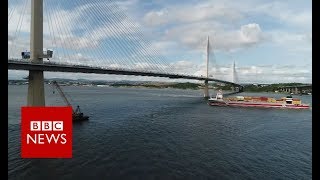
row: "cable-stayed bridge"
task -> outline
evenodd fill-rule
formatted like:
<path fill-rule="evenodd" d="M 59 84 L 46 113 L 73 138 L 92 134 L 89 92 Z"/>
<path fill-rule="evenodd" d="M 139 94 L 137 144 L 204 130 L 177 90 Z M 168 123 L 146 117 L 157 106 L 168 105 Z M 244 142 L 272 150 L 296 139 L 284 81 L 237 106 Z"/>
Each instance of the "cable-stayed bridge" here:
<path fill-rule="evenodd" d="M 178 72 L 174 64 L 168 62 L 164 56 L 144 37 L 139 25 L 134 23 L 119 6 L 117 1 L 96 1 L 88 2 L 84 0 L 72 1 L 67 1 L 62 4 L 61 1 L 25 0 L 12 0 L 12 7 L 9 1 L 8 22 L 9 26 L 8 45 L 8 69 L 29 71 L 28 96 L 28 105 L 33 106 L 40 106 L 45 105 L 43 75 L 43 71 L 60 72 L 108 74 L 140 76 L 161 77 L 175 79 L 182 79 L 199 80 L 204 81 L 204 96 L 209 98 L 208 81 L 214 81 L 232 85 L 237 88 L 237 92 L 241 92 L 243 87 L 235 82 L 235 78 L 233 78 L 233 82 L 209 77 L 209 57 L 211 45 L 208 36 L 207 43 L 206 75 L 201 76 L 189 75 L 184 73 Z M 72 10 L 71 14 L 60 7 L 68 7 Z M 233 67 L 232 75 L 236 77 L 235 67 Z"/>
<path fill-rule="evenodd" d="M 205 80 L 218 82 L 228 84 L 234 85 L 234 86 L 238 87 L 241 86 L 237 84 L 232 82 L 216 79 L 214 78 L 208 78 L 200 76 L 186 75 L 177 74 L 163 73 L 142 71 L 126 70 L 121 70 L 109 69 L 97 67 L 84 66 L 78 65 L 68 65 L 52 63 L 48 62 L 49 63 L 35 63 L 23 61 L 19 60 L 9 59 L 8 63 L 8 67 L 9 69 L 20 70 L 33 70 L 40 71 L 63 72 L 84 73 L 107 74 L 124 75 L 143 76 L 158 77 L 162 77 L 174 79 L 178 79 L 201 80 Z"/>

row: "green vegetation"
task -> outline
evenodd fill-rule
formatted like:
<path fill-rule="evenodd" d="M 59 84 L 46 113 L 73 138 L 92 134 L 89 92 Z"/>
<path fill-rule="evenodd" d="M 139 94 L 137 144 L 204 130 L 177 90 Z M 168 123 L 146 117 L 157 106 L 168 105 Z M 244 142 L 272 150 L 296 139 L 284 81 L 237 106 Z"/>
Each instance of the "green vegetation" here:
<path fill-rule="evenodd" d="M 192 83 L 186 82 L 188 83 L 180 83 L 168 85 L 165 87 L 169 88 L 168 87 L 172 88 L 185 89 L 199 89 L 200 84 L 199 86 L 199 84 Z"/>
<path fill-rule="evenodd" d="M 295 86 L 304 85 L 301 83 L 280 83 L 276 84 L 260 84 L 254 85 L 256 84 L 245 85 L 244 87 L 244 91 L 249 92 L 276 92 L 274 91 L 278 90 L 282 87 L 287 86 Z"/>
<path fill-rule="evenodd" d="M 136 86 L 134 84 L 124 83 L 114 83 L 116 84 L 112 84 L 109 86 L 117 87 L 130 86 Z"/>
<path fill-rule="evenodd" d="M 115 83 L 110 85 L 110 86 L 117 87 L 140 87 L 157 88 L 169 88 L 186 89 L 199 89 L 200 84 L 192 83 L 186 82 L 188 83 L 140 83 L 136 84 L 124 83 Z"/>
<path fill-rule="evenodd" d="M 53 80 L 55 80 L 62 84 L 71 85 L 88 85 L 92 86 L 103 85 L 108 85 L 114 87 L 135 87 L 158 88 L 165 88 L 188 89 L 195 89 L 193 90 L 203 89 L 204 85 L 204 82 L 194 83 L 187 82 L 183 83 L 163 82 L 150 82 L 144 81 L 146 82 L 136 81 L 108 81 L 94 80 L 96 81 L 88 80 L 82 80 L 80 79 L 76 80 L 64 79 L 55 78 L 51 79 L 44 79 L 47 84 Z M 244 92 L 274 92 L 280 90 L 280 87 L 306 85 L 301 83 L 278 83 L 276 84 L 250 84 L 244 85 Z M 209 88 L 212 89 L 232 90 L 232 85 L 220 83 L 209 83 Z M 23 85 L 27 84 L 27 79 L 20 80 L 8 80 L 8 85 Z M 309 91 L 311 90 L 306 90 Z"/>
<path fill-rule="evenodd" d="M 214 84 L 212 85 L 210 85 L 216 87 L 217 89 L 226 90 L 231 90 L 232 88 L 232 86 L 228 84 L 223 85 L 225 86 Z"/>
<path fill-rule="evenodd" d="M 306 84 L 298 83 L 279 83 L 275 84 L 251 84 L 243 85 L 244 87 L 244 91 L 247 92 L 274 92 L 280 90 L 281 87 L 291 86 L 295 86 L 304 85 Z M 213 86 L 217 88 L 215 89 L 227 90 L 231 90 L 232 88 L 232 86 L 227 84 L 223 85 L 219 84 L 210 84 L 210 86 Z"/>

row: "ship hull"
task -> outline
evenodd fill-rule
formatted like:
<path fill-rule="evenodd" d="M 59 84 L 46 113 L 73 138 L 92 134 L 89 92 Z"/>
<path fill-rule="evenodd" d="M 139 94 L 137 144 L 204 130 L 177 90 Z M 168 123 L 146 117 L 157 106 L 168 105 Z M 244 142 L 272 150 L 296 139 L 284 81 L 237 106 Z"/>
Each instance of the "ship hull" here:
<path fill-rule="evenodd" d="M 228 101 L 209 101 L 208 104 L 212 106 L 225 106 L 242 107 L 255 107 L 272 108 L 277 108 L 294 109 L 308 109 L 310 108 L 309 105 L 303 104 L 298 105 L 292 104 L 277 103 L 259 102 L 246 102 Z"/>

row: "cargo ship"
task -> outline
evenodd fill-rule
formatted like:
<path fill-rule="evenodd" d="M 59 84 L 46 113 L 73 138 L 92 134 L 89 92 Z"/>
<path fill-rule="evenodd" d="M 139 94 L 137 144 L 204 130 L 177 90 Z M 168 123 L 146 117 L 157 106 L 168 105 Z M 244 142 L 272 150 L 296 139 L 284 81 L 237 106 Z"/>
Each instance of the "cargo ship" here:
<path fill-rule="evenodd" d="M 214 98 L 212 97 L 208 99 L 208 104 L 212 106 L 225 106 L 246 107 L 254 107 L 275 108 L 296 109 L 309 109 L 311 105 L 302 103 L 300 99 L 294 98 L 291 96 L 282 97 L 281 99 L 277 99 L 268 97 L 261 97 L 241 96 L 237 96 L 233 97 L 223 98 L 223 95 L 221 91 L 219 91 Z"/>

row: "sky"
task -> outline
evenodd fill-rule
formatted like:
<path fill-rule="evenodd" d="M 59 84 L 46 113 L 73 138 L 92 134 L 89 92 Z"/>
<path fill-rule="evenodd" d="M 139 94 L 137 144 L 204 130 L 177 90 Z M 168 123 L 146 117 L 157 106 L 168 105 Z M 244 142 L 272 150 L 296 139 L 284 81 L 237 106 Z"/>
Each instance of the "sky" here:
<path fill-rule="evenodd" d="M 209 75 L 215 78 L 230 81 L 232 80 L 232 66 L 235 61 L 238 83 L 274 83 L 289 82 L 312 83 L 312 2 L 308 0 L 283 0 L 279 1 L 265 0 L 243 0 L 239 1 L 231 0 L 186 0 L 182 1 L 164 0 L 94 0 L 90 1 L 80 0 L 69 1 L 55 0 L 46 0 L 44 4 L 44 48 L 53 49 L 54 57 L 49 61 L 76 64 L 81 64 L 109 68 L 125 68 L 137 70 L 160 71 L 201 76 L 206 74 L 206 52 L 207 38 L 209 37 L 210 50 L 209 55 Z M 31 0 L 9 0 L 8 13 L 8 58 L 19 58 L 21 51 L 29 50 L 30 38 L 30 32 Z M 95 79 L 100 80 L 145 80 L 168 81 L 164 78 L 137 77 L 131 76 L 99 75 L 75 73 L 45 72 L 45 78 Z M 8 70 L 9 79 L 20 79 L 28 75 L 27 71 Z"/>

